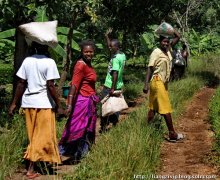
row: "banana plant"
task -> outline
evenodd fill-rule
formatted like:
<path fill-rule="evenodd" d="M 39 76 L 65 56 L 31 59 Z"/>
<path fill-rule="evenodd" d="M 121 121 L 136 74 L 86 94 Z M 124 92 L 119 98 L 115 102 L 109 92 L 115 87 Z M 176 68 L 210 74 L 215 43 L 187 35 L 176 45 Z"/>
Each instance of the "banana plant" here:
<path fill-rule="evenodd" d="M 8 63 L 8 62 L 12 61 L 12 57 L 15 44 L 15 43 L 12 38 L 13 37 L 15 33 L 15 29 L 11 29 L 4 31 L 0 32 L 0 52 L 1 60 L 3 60 L 3 61 Z"/>

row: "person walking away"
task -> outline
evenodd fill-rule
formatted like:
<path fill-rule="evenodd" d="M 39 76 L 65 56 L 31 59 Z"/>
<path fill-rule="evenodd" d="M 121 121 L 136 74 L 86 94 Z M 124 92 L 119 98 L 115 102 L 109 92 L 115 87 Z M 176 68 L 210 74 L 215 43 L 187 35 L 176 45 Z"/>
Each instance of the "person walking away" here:
<path fill-rule="evenodd" d="M 96 124 L 97 116 L 96 105 L 99 100 L 97 96 L 96 97 L 95 85 L 97 77 L 94 69 L 91 64 L 95 49 L 95 45 L 93 41 L 89 40 L 85 40 L 80 44 L 81 50 L 81 56 L 77 60 L 75 64 L 73 69 L 73 73 L 71 85 L 67 100 L 66 114 L 69 118 L 66 124 L 60 141 L 59 146 L 61 157 L 65 156 L 76 162 L 85 156 L 88 152 L 90 148 L 92 143 L 94 143 L 95 139 Z"/>
<path fill-rule="evenodd" d="M 110 39 L 109 35 L 112 31 L 112 29 L 108 29 L 105 35 L 108 47 L 111 53 L 111 58 L 108 65 L 108 70 L 107 75 L 105 79 L 104 87 L 101 94 L 102 98 L 103 98 L 107 95 L 114 96 L 114 91 L 117 90 L 122 90 L 123 84 L 124 86 L 123 79 L 123 74 L 126 58 L 125 54 L 124 53 L 120 51 L 120 44 L 118 40 L 119 39 Z M 104 118 L 101 114 L 101 124 L 100 122 L 101 127 L 100 132 L 104 132 L 107 130 L 107 126 L 108 126 L 110 122 L 114 125 L 116 125 L 118 121 L 120 111 L 109 116 L 105 116 Z"/>
<path fill-rule="evenodd" d="M 15 95 L 9 109 L 9 115 L 13 116 L 13 112 L 16 108 L 16 104 L 20 99 L 22 97 L 21 107 L 24 109 L 25 113 L 27 131 L 29 142 L 27 149 L 23 158 L 29 161 L 28 169 L 26 174 L 27 178 L 32 179 L 40 175 L 39 173 L 35 172 L 36 162 L 40 162 L 40 161 L 60 164 L 61 160 L 59 154 L 57 140 L 56 136 L 55 111 L 59 113 L 63 111 L 60 107 L 60 101 L 55 89 L 54 80 L 60 78 L 58 70 L 56 64 L 54 60 L 48 57 L 48 46 L 39 44 L 35 42 L 32 42 L 32 56 L 25 58 L 21 66 L 16 75 L 20 78 L 19 79 L 15 93 Z"/>
<path fill-rule="evenodd" d="M 149 98 L 149 109 L 148 113 L 147 118 L 148 123 L 152 123 L 154 116 L 156 112 L 163 116 L 166 122 L 169 132 L 169 137 L 168 139 L 173 142 L 175 142 L 183 138 L 183 134 L 178 134 L 174 129 L 171 113 L 172 111 L 170 102 L 168 94 L 168 83 L 170 76 L 171 67 L 172 59 L 171 53 L 169 49 L 173 46 L 178 42 L 180 38 L 180 34 L 175 30 L 174 31 L 174 37 L 171 43 L 169 38 L 168 37 L 160 36 L 159 40 L 160 44 L 160 47 L 155 49 L 152 53 L 151 53 L 147 71 L 145 84 L 144 87 L 143 92 L 147 94 L 150 89 Z"/>
<path fill-rule="evenodd" d="M 174 49 L 173 52 L 173 67 L 171 73 L 171 80 L 178 80 L 182 78 L 185 73 L 186 67 L 187 69 L 188 58 L 188 54 L 187 49 L 185 44 L 183 44 L 182 47 L 182 49 Z"/>

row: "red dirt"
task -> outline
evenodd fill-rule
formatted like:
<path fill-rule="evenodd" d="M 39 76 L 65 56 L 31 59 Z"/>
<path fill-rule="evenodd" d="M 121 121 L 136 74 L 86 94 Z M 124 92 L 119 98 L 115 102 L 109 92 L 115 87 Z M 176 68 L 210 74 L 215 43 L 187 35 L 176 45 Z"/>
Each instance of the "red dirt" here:
<path fill-rule="evenodd" d="M 165 142 L 162 144 L 161 159 L 161 171 L 157 174 L 164 175 L 217 175 L 218 173 L 216 168 L 211 165 L 208 161 L 208 157 L 210 156 L 212 149 L 213 137 L 213 133 L 210 129 L 210 125 L 208 121 L 208 104 L 210 99 L 213 95 L 215 89 L 205 87 L 198 92 L 187 106 L 185 110 L 182 114 L 178 119 L 176 124 L 175 124 L 177 132 L 184 133 L 185 137 L 184 141 L 176 143 Z M 184 179 L 183 177 L 179 179 Z M 216 179 L 215 177 L 211 179 Z"/>

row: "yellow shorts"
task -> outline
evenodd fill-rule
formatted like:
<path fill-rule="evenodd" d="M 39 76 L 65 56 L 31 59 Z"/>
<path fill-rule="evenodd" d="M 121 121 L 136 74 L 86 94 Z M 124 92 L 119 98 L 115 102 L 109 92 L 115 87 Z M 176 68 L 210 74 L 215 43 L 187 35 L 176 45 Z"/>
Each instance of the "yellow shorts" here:
<path fill-rule="evenodd" d="M 167 83 L 163 83 L 161 79 L 157 76 L 154 76 L 151 82 L 150 83 L 150 87 L 149 104 L 149 109 L 153 110 L 159 113 L 160 114 L 164 114 L 171 113 L 172 111 L 172 110 L 169 98 L 167 87 Z"/>

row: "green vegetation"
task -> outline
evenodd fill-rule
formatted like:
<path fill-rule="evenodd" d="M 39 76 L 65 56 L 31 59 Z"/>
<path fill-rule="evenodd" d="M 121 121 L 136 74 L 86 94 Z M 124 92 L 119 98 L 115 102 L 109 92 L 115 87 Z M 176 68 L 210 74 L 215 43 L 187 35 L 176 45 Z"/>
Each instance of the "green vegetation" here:
<path fill-rule="evenodd" d="M 11 65 L 12 64 L 6 64 L 0 63 L 0 85 L 11 84 L 12 84 L 13 80 L 13 69 Z"/>
<path fill-rule="evenodd" d="M 220 165 L 220 157 L 219 159 L 220 151 L 220 87 L 218 87 L 210 103 L 209 107 L 210 111 L 209 112 L 210 120 L 212 127 L 213 130 L 215 134 L 215 139 L 213 147 L 214 153 L 212 154 L 214 154 L 212 158 L 212 162 L 219 167 Z M 216 77 L 220 78 L 220 71 L 219 69 L 220 61 L 218 56 L 216 59 L 212 59 L 213 60 L 218 62 L 217 66 L 213 65 L 212 68 L 214 72 Z M 216 81 L 218 81 L 218 84 L 220 80 L 216 78 L 215 82 Z M 211 59 L 211 58 L 209 58 L 209 62 Z"/>
<path fill-rule="evenodd" d="M 12 119 L 7 118 L 7 110 L 12 95 L 14 66 L 17 67 L 23 60 L 24 54 L 17 52 L 24 47 L 19 46 L 18 36 L 15 32 L 20 24 L 36 21 L 58 20 L 58 36 L 59 44 L 55 50 L 50 49 L 51 57 L 55 59 L 60 71 L 66 71 L 68 75 L 57 83 L 63 85 L 71 80 L 71 65 L 79 54 L 79 42 L 84 39 L 94 39 L 97 46 L 96 55 L 94 59 L 94 66 L 98 75 L 98 81 L 96 85 L 99 92 L 104 81 L 107 66 L 106 62 L 109 58 L 105 40 L 103 35 L 109 27 L 114 28 L 110 38 L 118 38 L 122 45 L 122 50 L 126 55 L 128 60 L 126 66 L 124 95 L 127 101 L 132 101 L 137 97 L 141 96 L 145 74 L 145 69 L 149 59 L 149 55 L 156 44 L 154 31 L 163 19 L 174 26 L 182 35 L 181 40 L 187 44 L 191 58 L 185 78 L 170 84 L 170 96 L 174 110 L 174 119 L 182 111 L 185 104 L 197 90 L 204 86 L 212 86 L 219 83 L 220 73 L 220 62 L 218 54 L 220 47 L 220 20 L 218 16 L 220 12 L 219 0 L 205 0 L 201 1 L 193 0 L 189 1 L 183 0 L 151 1 L 141 0 L 137 2 L 132 0 L 121 1 L 115 0 L 65 0 L 43 0 L 39 1 L 27 0 L 1 0 L 0 5 L 1 10 L 0 15 L 0 116 L 0 168 L 0 180 L 9 175 L 22 164 L 22 154 L 26 144 L 26 138 L 24 120 L 19 114 Z M 66 175 L 65 178 L 92 179 L 133 179 L 133 174 L 148 174 L 154 172 L 159 164 L 159 147 L 162 140 L 162 136 L 165 132 L 164 123 L 160 126 L 161 117 L 156 118 L 156 128 L 145 126 L 145 121 L 147 109 L 147 100 L 136 111 L 129 114 L 126 120 L 106 134 L 101 136 L 90 153 L 79 166 L 73 175 Z M 216 152 L 220 149 L 218 124 L 219 108 L 219 89 L 210 106 L 211 112 L 210 116 L 216 135 L 217 140 L 215 148 Z M 57 122 L 58 136 L 60 137 L 65 121 Z"/>
<path fill-rule="evenodd" d="M 6 176 L 10 176 L 10 174 L 16 170 L 21 164 L 23 161 L 24 147 L 26 147 L 27 143 L 27 138 L 25 122 L 23 116 L 19 115 L 14 115 L 16 116 L 12 119 L 3 119 L 7 122 L 5 122 L 5 127 L 1 127 L 0 130 L 0 164 L 1 168 L 0 173 L 0 179 L 5 179 Z M 1 117 L 1 121 L 3 120 Z"/>
<path fill-rule="evenodd" d="M 214 130 L 215 134 L 215 140 L 216 140 L 213 149 L 214 147 L 214 149 L 219 156 L 220 152 L 220 88 L 218 88 L 215 93 L 210 104 L 210 112 L 209 112 L 211 124 L 212 124 L 212 129 Z M 218 157 L 218 165 L 220 165 L 220 160 Z"/>

